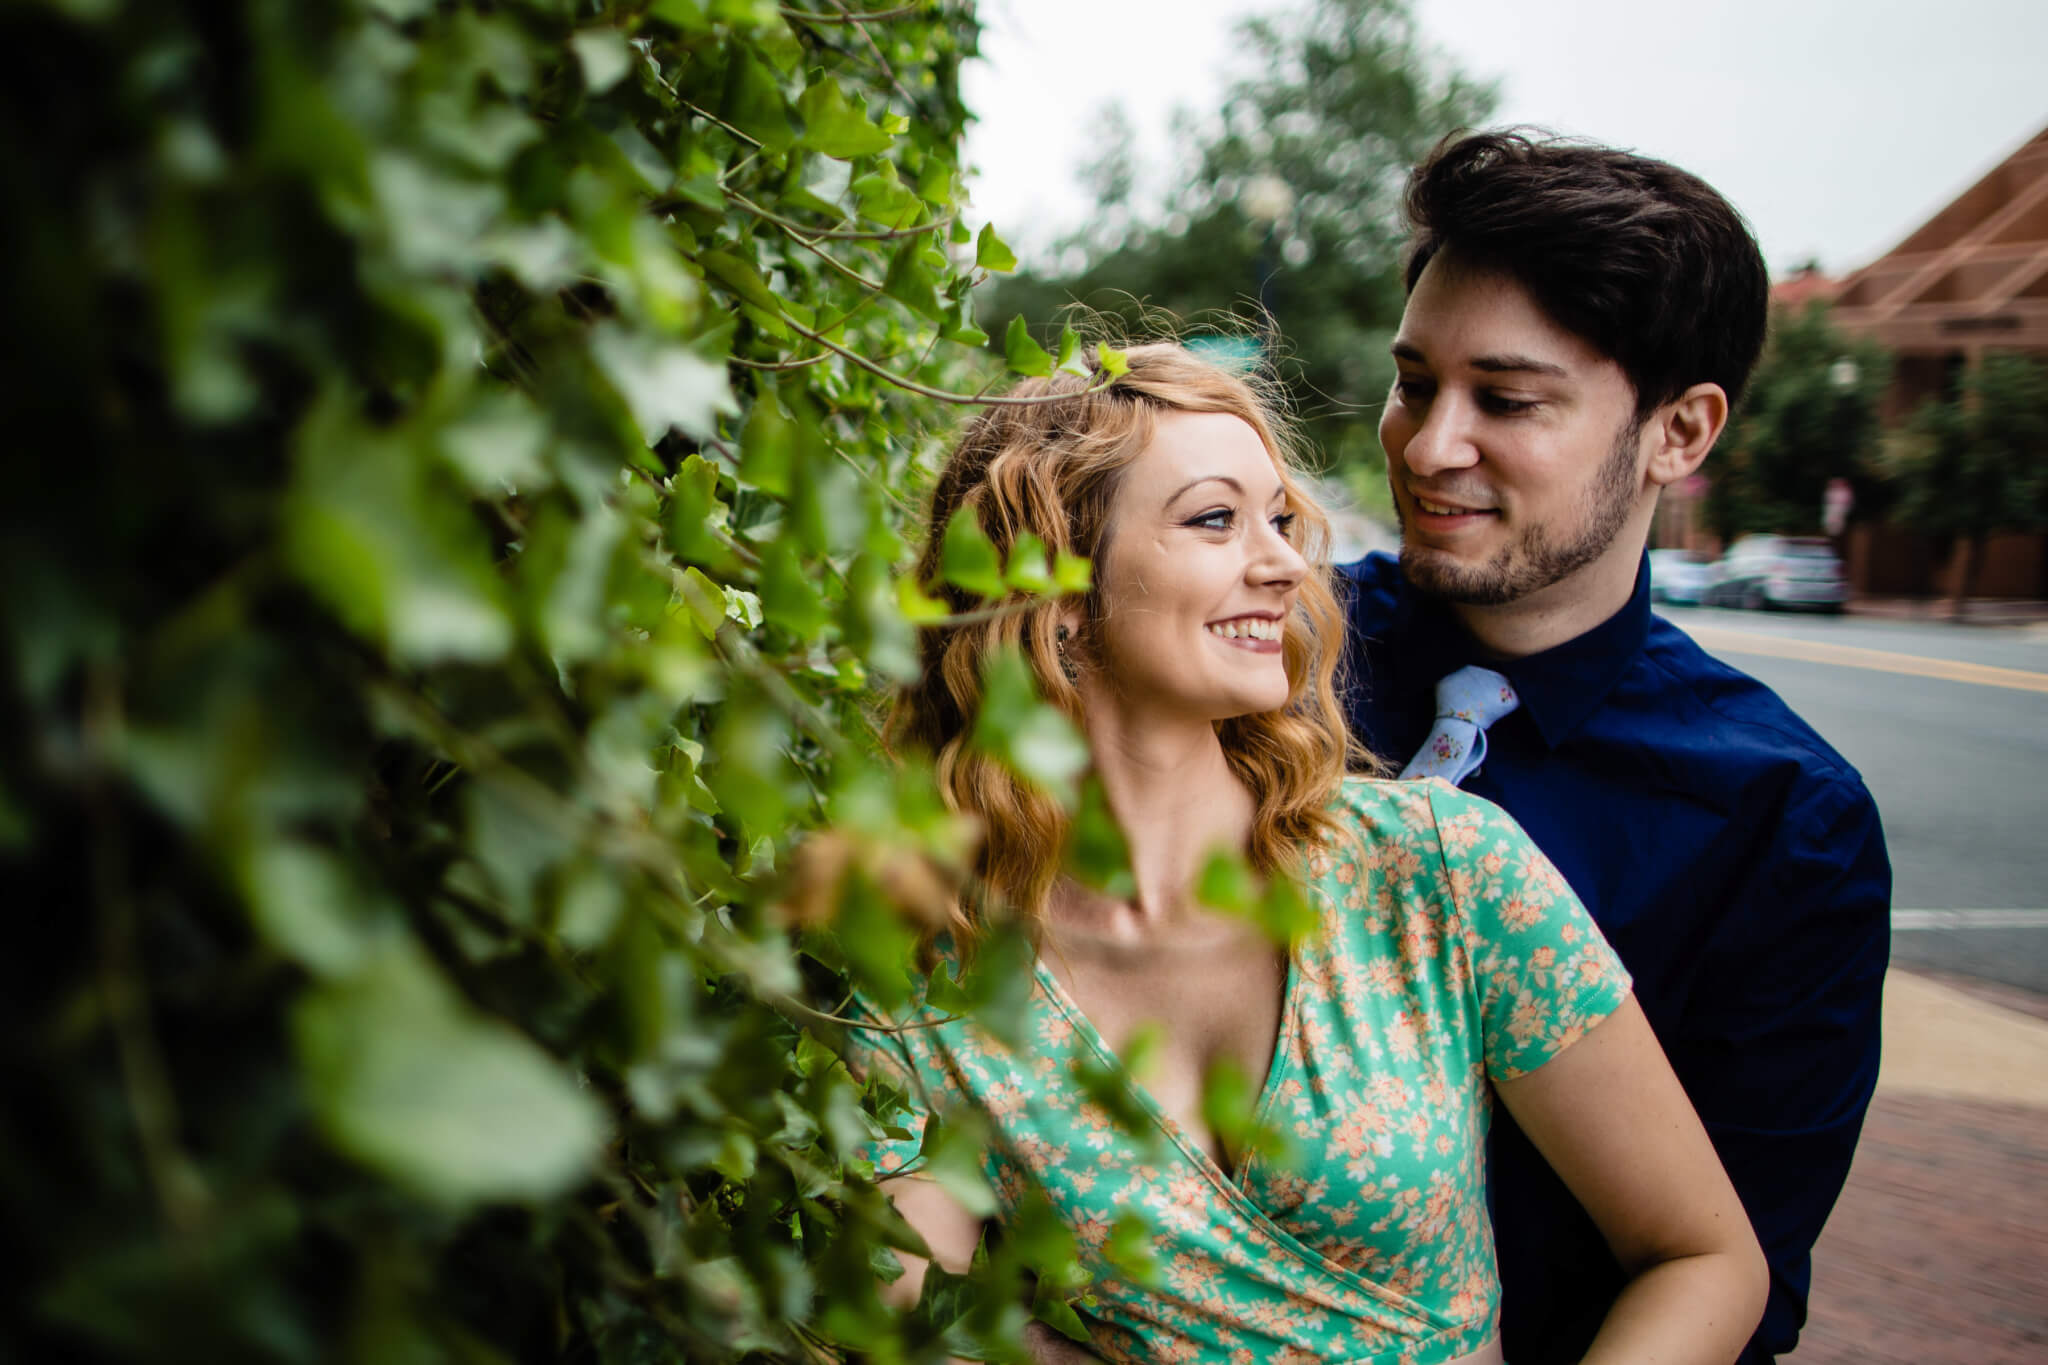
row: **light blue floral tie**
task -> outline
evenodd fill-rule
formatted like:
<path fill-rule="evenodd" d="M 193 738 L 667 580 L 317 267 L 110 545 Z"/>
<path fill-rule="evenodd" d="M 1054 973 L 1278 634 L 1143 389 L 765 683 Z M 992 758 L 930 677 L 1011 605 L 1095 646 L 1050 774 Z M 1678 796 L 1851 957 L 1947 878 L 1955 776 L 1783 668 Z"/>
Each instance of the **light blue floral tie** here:
<path fill-rule="evenodd" d="M 1402 778 L 1441 777 L 1456 785 L 1478 769 L 1486 755 L 1486 729 L 1518 707 L 1519 699 L 1508 680 L 1499 673 L 1475 665 L 1462 668 L 1441 679 L 1436 688 L 1437 716 L 1433 729 L 1418 752 L 1400 774 Z"/>

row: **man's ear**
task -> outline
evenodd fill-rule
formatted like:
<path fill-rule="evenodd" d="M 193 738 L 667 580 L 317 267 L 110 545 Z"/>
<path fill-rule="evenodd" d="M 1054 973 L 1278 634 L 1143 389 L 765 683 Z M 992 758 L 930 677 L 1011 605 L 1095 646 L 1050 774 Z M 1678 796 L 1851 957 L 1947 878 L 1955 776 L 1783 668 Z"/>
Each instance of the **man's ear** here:
<path fill-rule="evenodd" d="M 1646 436 L 1651 450 L 1645 473 L 1651 484 L 1670 486 L 1690 476 L 1699 468 L 1727 424 L 1730 409 L 1727 397 L 1720 385 L 1704 382 L 1693 385 L 1673 401 L 1658 409 L 1650 420 Z"/>

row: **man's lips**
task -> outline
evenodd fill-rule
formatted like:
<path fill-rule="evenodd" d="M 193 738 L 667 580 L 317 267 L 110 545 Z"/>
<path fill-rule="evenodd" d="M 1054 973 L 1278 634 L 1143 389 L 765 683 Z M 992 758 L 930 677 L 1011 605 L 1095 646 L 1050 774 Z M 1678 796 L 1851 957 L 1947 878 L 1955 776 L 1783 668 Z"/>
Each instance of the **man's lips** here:
<path fill-rule="evenodd" d="M 1418 511 L 1428 517 L 1440 519 L 1452 519 L 1495 515 L 1498 509 L 1483 507 L 1474 507 L 1448 501 L 1442 501 L 1411 492 L 1411 496 Z"/>

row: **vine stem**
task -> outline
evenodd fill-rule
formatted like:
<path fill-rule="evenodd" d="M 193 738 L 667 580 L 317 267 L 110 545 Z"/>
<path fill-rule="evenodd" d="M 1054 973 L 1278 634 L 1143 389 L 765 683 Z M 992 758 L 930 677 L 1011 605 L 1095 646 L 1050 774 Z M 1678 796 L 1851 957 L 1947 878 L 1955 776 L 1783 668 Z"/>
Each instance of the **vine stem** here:
<path fill-rule="evenodd" d="M 1030 407 L 1065 402 L 1102 391 L 1115 383 L 1115 376 L 1106 375 L 1099 381 L 1077 391 L 1033 396 L 996 396 L 961 394 L 932 387 L 904 377 L 805 327 L 785 312 L 782 316 L 792 329 L 809 340 L 821 345 L 860 368 L 897 387 L 938 401 L 959 406 L 987 406 Z"/>
<path fill-rule="evenodd" d="M 784 18 L 819 24 L 860 25 L 906 17 L 922 12 L 926 7 L 923 3 L 913 3 L 882 11 L 854 12 L 837 5 L 839 12 L 835 14 L 808 12 L 786 7 L 780 8 L 779 12 Z"/>
<path fill-rule="evenodd" d="M 895 240 L 923 234 L 949 227 L 957 218 L 957 213 L 947 214 L 928 223 L 883 230 L 809 228 L 781 216 L 754 202 L 730 186 L 721 186 L 727 197 L 744 209 L 765 220 L 796 234 L 808 234 L 818 240 Z"/>

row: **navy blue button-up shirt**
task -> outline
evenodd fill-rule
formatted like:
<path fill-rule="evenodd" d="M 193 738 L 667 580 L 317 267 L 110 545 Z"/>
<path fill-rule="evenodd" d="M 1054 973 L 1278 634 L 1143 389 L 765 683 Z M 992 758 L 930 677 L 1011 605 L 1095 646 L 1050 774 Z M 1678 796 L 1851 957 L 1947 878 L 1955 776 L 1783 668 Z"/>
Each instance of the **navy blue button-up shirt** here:
<path fill-rule="evenodd" d="M 1857 773 L 1766 686 L 1713 658 L 1649 607 L 1647 565 L 1622 611 L 1577 639 L 1521 660 L 1489 660 L 1444 606 L 1410 589 L 1392 556 L 1376 555 L 1341 570 L 1348 587 L 1352 649 L 1346 707 L 1359 740 L 1399 769 L 1432 729 L 1436 681 L 1463 665 L 1480 662 L 1510 678 L 1522 705 L 1490 729 L 1484 764 L 1461 785 L 1507 809 L 1560 868 L 1634 976 L 1637 997 L 1729 1170 L 1772 1268 L 1771 1298 L 1744 1365 L 1791 1351 L 1805 1317 L 1812 1247 L 1843 1183 L 1878 1072 L 1881 987 L 1889 950 L 1890 869 L 1876 807 Z M 1518 1365 L 1578 1360 L 1624 1280 L 1597 1230 L 1510 1119 L 1497 1116 L 1489 1171 L 1502 1278 L 1504 1353 Z"/>

